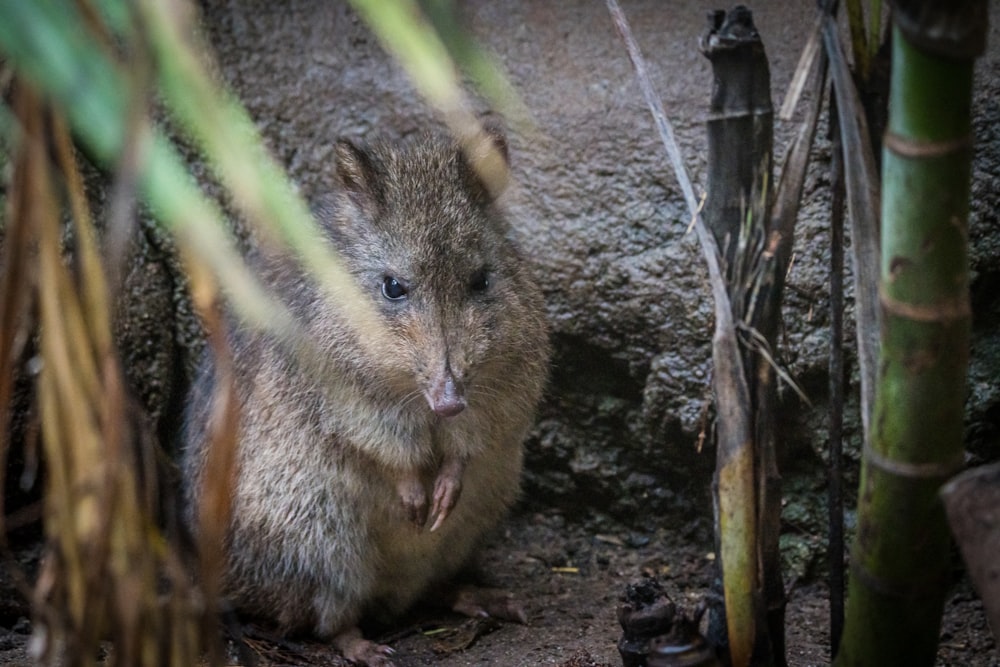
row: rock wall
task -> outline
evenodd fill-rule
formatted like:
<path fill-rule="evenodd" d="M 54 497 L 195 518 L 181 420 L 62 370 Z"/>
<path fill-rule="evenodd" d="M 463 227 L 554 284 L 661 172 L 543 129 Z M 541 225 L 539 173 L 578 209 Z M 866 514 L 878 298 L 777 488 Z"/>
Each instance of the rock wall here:
<path fill-rule="evenodd" d="M 506 68 L 537 123 L 537 135 L 509 137 L 516 183 L 506 198 L 546 295 L 556 352 L 548 398 L 529 446 L 526 501 L 557 504 L 578 515 L 601 511 L 640 522 L 643 511 L 708 514 L 713 448 L 698 449 L 698 434 L 709 427 L 711 306 L 702 259 L 676 183 L 637 87 L 631 66 L 602 2 L 467 1 L 461 5 L 474 32 Z M 437 123 L 404 74 L 345 3 L 318 0 L 203 2 L 206 33 L 217 54 L 221 75 L 248 108 L 274 153 L 306 193 L 324 189 L 330 178 L 333 140 L 341 136 L 361 137 L 378 132 L 402 137 Z M 786 465 L 822 486 L 818 467 L 825 444 L 827 324 L 826 231 L 828 149 L 821 137 L 809 175 L 786 296 L 782 359 L 810 396 L 812 408 L 785 391 L 781 418 Z M 981 60 L 976 109 L 978 138 L 972 229 L 976 328 L 970 401 L 970 446 L 978 456 L 997 458 L 998 404 L 1000 243 L 996 218 L 1000 196 L 997 135 L 999 42 L 993 29 L 990 52 Z M 637 1 L 623 3 L 676 131 L 695 184 L 704 184 L 705 111 L 711 86 L 711 69 L 696 47 L 712 3 Z M 131 361 L 136 377 L 161 384 L 145 392 L 166 432 L 177 419 L 176 400 L 186 373 L 165 369 L 189 369 L 197 339 L 188 313 L 171 333 L 131 324 Z M 762 0 L 751 7 L 770 59 L 775 106 L 779 105 L 813 20 L 812 3 Z M 156 308 L 182 305 L 183 282 L 160 271 L 169 244 L 148 227 L 140 247 L 153 249 L 133 267 L 135 291 L 143 300 L 144 275 L 158 279 Z M 778 165 L 794 127 L 776 124 Z M 858 439 L 857 417 L 848 424 L 848 436 Z"/>

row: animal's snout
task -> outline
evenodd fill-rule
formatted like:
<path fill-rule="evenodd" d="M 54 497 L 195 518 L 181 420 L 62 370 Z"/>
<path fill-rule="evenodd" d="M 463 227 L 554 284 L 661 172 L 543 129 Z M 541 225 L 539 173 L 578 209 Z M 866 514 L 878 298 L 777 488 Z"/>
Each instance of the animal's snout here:
<path fill-rule="evenodd" d="M 439 416 L 446 418 L 454 417 L 460 413 L 466 408 L 467 404 L 462 383 L 456 380 L 450 371 L 446 371 L 437 378 L 426 394 L 429 405 L 433 412 Z"/>

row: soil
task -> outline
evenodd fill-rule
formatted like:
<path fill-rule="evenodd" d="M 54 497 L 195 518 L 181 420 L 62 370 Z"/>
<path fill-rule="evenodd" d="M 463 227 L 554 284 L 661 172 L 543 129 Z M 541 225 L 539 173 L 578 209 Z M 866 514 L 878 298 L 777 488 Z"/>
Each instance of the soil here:
<path fill-rule="evenodd" d="M 710 589 L 715 570 L 708 522 L 699 517 L 682 526 L 666 526 L 649 533 L 630 531 L 603 519 L 569 523 L 558 511 L 544 511 L 516 513 L 482 553 L 475 573 L 483 585 L 509 590 L 528 612 L 528 624 L 503 623 L 489 619 L 469 619 L 425 605 L 390 626 L 366 628 L 368 636 L 395 647 L 397 667 L 424 665 L 455 667 L 468 665 L 598 667 L 622 665 L 616 646 L 621 634 L 616 614 L 627 585 L 654 576 L 678 607 L 691 616 Z M 942 624 L 937 664 L 970 667 L 999 667 L 1000 655 L 979 601 L 966 579 L 960 578 L 949 593 Z M 793 666 L 827 665 L 830 661 L 827 587 L 820 581 L 786 581 L 788 600 L 786 622 L 788 663 Z M 248 637 L 241 655 L 231 641 L 232 664 L 270 666 L 350 665 L 329 646 L 310 638 L 275 639 L 265 628 L 247 627 Z M 0 607 L 0 665 L 23 667 L 34 664 L 28 657 L 30 630 L 27 607 L 5 578 Z M 38 559 L 37 543 L 18 550 L 18 559 L 30 568 Z"/>

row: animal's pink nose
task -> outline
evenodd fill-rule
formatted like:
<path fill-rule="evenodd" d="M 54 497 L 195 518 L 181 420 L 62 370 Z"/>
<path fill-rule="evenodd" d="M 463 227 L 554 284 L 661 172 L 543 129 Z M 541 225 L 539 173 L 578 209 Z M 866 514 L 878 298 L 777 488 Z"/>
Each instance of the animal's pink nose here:
<path fill-rule="evenodd" d="M 466 408 L 467 404 L 462 387 L 457 383 L 449 372 L 435 384 L 427 394 L 428 402 L 433 412 L 441 417 L 450 418 L 460 413 Z"/>

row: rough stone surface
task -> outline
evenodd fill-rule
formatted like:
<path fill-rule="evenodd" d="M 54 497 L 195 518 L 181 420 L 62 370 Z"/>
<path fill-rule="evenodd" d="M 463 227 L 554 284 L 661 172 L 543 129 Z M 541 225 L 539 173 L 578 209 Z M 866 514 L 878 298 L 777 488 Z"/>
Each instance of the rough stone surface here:
<path fill-rule="evenodd" d="M 598 510 L 639 523 L 646 510 L 708 513 L 713 449 L 697 450 L 698 434 L 709 427 L 711 305 L 703 262 L 677 187 L 624 51 L 603 3 L 579 0 L 555 3 L 471 0 L 462 4 L 471 29 L 504 65 L 535 119 L 538 134 L 510 136 L 516 184 L 506 197 L 546 295 L 556 353 L 548 397 L 529 447 L 526 500 L 557 504 L 579 514 Z M 401 71 L 346 3 L 316 0 L 203 2 L 205 32 L 215 50 L 221 75 L 249 110 L 273 152 L 305 193 L 322 190 L 330 177 L 333 141 L 340 136 L 362 137 L 378 132 L 401 137 L 438 123 Z M 784 391 L 781 434 L 790 471 L 807 470 L 817 480 L 825 442 L 828 331 L 827 228 L 829 150 L 821 135 L 808 180 L 786 295 L 782 360 L 813 401 L 812 409 Z M 988 53 L 980 60 L 976 111 L 977 151 L 973 192 L 972 238 L 976 318 L 969 404 L 969 444 L 976 458 L 998 458 L 1000 315 L 996 289 L 1000 282 L 998 146 L 1000 40 L 994 27 Z M 704 183 L 705 112 L 711 85 L 710 65 L 696 47 L 712 5 L 645 0 L 623 3 L 676 132 L 695 185 Z M 751 7 L 771 61 L 774 104 L 779 106 L 813 19 L 811 3 L 765 0 Z M 152 254 L 129 275 L 146 276 L 171 293 L 147 302 L 156 309 L 181 303 L 177 282 L 162 275 Z M 171 331 L 171 344 L 181 348 L 171 363 L 188 369 L 196 338 L 188 314 Z M 182 390 L 185 373 L 163 367 L 170 387 L 144 394 L 157 400 Z M 142 346 L 157 340 L 138 313 L 131 332 Z M 776 124 L 778 165 L 795 126 Z M 847 435 L 858 441 L 858 419 L 850 414 Z M 158 417 L 177 419 L 172 408 L 158 405 Z"/>

